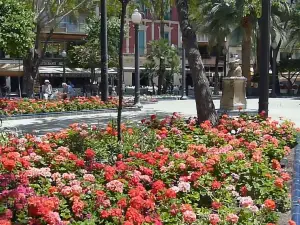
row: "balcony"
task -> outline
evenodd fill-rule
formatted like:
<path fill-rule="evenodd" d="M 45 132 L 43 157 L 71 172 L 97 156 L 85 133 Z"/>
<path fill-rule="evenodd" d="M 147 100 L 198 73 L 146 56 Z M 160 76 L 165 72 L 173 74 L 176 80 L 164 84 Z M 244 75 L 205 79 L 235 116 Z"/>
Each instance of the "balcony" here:
<path fill-rule="evenodd" d="M 86 34 L 86 24 L 84 23 L 77 23 L 65 22 L 61 22 L 58 27 L 54 30 L 54 33 L 58 33 L 73 34 Z M 46 26 L 43 31 L 46 33 L 50 32 L 50 27 L 48 27 Z"/>

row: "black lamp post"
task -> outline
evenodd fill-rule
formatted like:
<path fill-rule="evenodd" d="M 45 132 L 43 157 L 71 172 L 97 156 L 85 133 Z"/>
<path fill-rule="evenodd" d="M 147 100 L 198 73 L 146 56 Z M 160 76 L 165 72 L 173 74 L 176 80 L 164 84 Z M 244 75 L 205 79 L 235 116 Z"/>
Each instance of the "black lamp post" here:
<path fill-rule="evenodd" d="M 224 78 L 227 74 L 227 55 L 228 51 L 227 46 L 227 40 L 225 36 L 224 43 L 223 53 L 224 57 L 224 63 L 223 68 L 224 66 L 223 71 L 223 76 Z"/>
<path fill-rule="evenodd" d="M 273 52 L 272 59 L 272 97 L 276 98 L 276 89 L 275 91 L 276 87 L 276 58 L 275 51 L 277 47 L 277 44 L 275 38 L 272 42 L 271 46 L 272 48 L 272 54 Z"/>
<path fill-rule="evenodd" d="M 107 35 L 107 13 L 106 0 L 101 0 L 101 4 L 100 8 L 101 12 L 101 31 L 100 35 L 101 49 L 101 100 L 103 101 L 107 101 L 109 93 L 108 92 L 108 54 Z"/>
<path fill-rule="evenodd" d="M 261 50 L 260 54 L 261 58 L 261 62 L 259 70 L 260 74 L 259 89 L 260 92 L 259 97 L 259 114 L 263 111 L 266 113 L 265 116 L 268 116 L 269 93 L 269 68 L 270 46 L 270 13 L 271 9 L 270 5 L 270 0 L 263 0 L 262 3 L 262 7 L 261 28 L 260 33 L 261 31 Z"/>
<path fill-rule="evenodd" d="M 65 60 L 67 56 L 67 54 L 65 50 L 63 50 L 61 54 L 63 59 L 63 82 L 66 83 L 66 73 L 65 69 L 66 65 L 65 64 Z"/>
<path fill-rule="evenodd" d="M 140 98 L 140 77 L 139 58 L 139 24 L 141 23 L 142 17 L 141 13 L 136 9 L 135 9 L 132 15 L 132 22 L 134 23 L 135 27 L 135 95 L 134 102 L 135 106 L 140 107 L 141 107 Z"/>
<path fill-rule="evenodd" d="M 181 62 L 182 66 L 182 87 L 181 100 L 187 100 L 186 89 L 186 77 L 185 62 L 186 61 L 185 56 L 185 50 L 182 37 L 181 36 L 182 46 L 182 64 Z"/>

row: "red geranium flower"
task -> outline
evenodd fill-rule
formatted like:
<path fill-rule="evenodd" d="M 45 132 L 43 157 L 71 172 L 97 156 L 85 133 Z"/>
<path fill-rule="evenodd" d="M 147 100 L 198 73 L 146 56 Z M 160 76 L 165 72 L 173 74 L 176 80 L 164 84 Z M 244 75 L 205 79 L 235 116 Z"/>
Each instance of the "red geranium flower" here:
<path fill-rule="evenodd" d="M 167 189 L 165 193 L 166 198 L 172 199 L 176 198 L 176 192 L 172 189 Z"/>
<path fill-rule="evenodd" d="M 159 180 L 157 181 L 155 181 L 152 185 L 152 190 L 153 188 L 152 192 L 155 193 L 159 192 L 160 191 L 165 188 L 165 185 L 163 181 Z"/>
<path fill-rule="evenodd" d="M 276 206 L 275 202 L 273 200 L 269 199 L 267 199 L 266 201 L 265 199 L 264 205 L 267 209 L 274 210 L 275 210 Z"/>
<path fill-rule="evenodd" d="M 214 182 L 213 180 L 211 187 L 213 190 L 217 190 L 221 188 L 221 183 L 220 182 L 215 180 Z"/>
<path fill-rule="evenodd" d="M 242 196 L 247 196 L 248 190 L 246 186 L 242 186 L 244 187 L 241 187 L 240 192 Z"/>
<path fill-rule="evenodd" d="M 212 201 L 212 208 L 216 210 L 220 208 L 221 208 L 222 204 L 222 203 L 214 201 L 213 203 Z"/>
<path fill-rule="evenodd" d="M 291 220 L 288 221 L 289 225 L 297 225 L 295 221 Z"/>
<path fill-rule="evenodd" d="M 93 159 L 95 157 L 95 153 L 92 149 L 88 148 L 85 152 L 85 157 L 89 160 Z"/>
<path fill-rule="evenodd" d="M 157 117 L 157 116 L 153 114 L 154 115 L 150 115 L 152 116 L 150 117 L 152 121 L 156 119 Z"/>

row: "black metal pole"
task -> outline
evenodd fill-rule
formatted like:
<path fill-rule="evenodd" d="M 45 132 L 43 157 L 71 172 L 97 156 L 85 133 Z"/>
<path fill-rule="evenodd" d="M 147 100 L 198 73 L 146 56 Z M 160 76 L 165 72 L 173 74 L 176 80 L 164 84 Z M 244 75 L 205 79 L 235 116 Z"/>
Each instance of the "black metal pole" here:
<path fill-rule="evenodd" d="M 262 0 L 262 13 L 260 30 L 261 42 L 261 50 L 260 54 L 261 58 L 260 69 L 259 68 L 260 74 L 259 89 L 260 93 L 259 98 L 259 114 L 263 111 L 266 113 L 265 116 L 268 116 L 268 112 L 269 90 L 269 72 L 270 42 L 270 13 L 271 9 L 270 4 L 270 0 Z"/>
<path fill-rule="evenodd" d="M 108 55 L 107 36 L 107 13 L 106 0 L 101 0 L 101 39 L 100 37 L 101 43 L 101 100 L 103 101 L 107 101 L 109 93 L 108 92 Z"/>
<path fill-rule="evenodd" d="M 140 100 L 140 80 L 139 57 L 139 24 L 135 24 L 135 96 L 134 103 L 137 107 L 141 107 Z"/>
<path fill-rule="evenodd" d="M 182 44 L 182 89 L 181 100 L 185 100 L 187 99 L 186 92 L 186 77 L 185 62 L 186 61 L 185 58 L 185 50 Z"/>
<path fill-rule="evenodd" d="M 65 64 L 65 57 L 63 57 L 63 82 L 66 83 L 66 77 Z"/>
<path fill-rule="evenodd" d="M 276 89 L 275 91 L 276 87 L 276 62 L 275 49 L 272 49 L 273 56 L 271 57 L 273 57 L 272 74 L 272 97 L 276 97 Z"/>
<path fill-rule="evenodd" d="M 118 108 L 117 123 L 118 141 L 121 142 L 122 138 L 122 133 L 121 127 L 122 115 L 123 91 L 123 77 L 124 73 L 123 62 L 123 48 L 124 30 L 125 22 L 126 10 L 128 2 L 129 1 L 123 0 L 122 3 L 121 19 L 119 45 L 119 65 L 118 84 L 118 89 L 119 99 Z"/>
<path fill-rule="evenodd" d="M 224 72 L 223 77 L 226 77 L 227 73 L 227 52 L 225 49 L 224 60 L 224 67 L 223 65 L 224 69 Z"/>

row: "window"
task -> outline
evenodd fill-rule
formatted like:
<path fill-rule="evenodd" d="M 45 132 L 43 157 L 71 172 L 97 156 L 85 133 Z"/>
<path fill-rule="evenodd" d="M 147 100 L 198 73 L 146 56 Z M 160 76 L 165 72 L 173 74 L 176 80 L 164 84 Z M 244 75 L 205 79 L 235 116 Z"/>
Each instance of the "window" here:
<path fill-rule="evenodd" d="M 164 35 L 164 39 L 166 39 L 169 43 L 170 38 L 169 40 L 170 34 L 170 32 L 165 32 Z"/>
<path fill-rule="evenodd" d="M 169 7 L 164 16 L 165 21 L 166 20 L 170 20 L 171 18 L 171 11 L 170 7 Z"/>
<path fill-rule="evenodd" d="M 138 33 L 139 41 L 139 55 L 141 56 L 145 54 L 145 31 L 143 30 L 139 30 L 139 35 Z"/>

